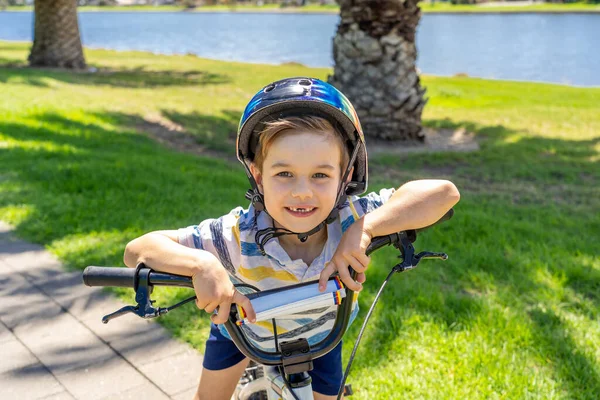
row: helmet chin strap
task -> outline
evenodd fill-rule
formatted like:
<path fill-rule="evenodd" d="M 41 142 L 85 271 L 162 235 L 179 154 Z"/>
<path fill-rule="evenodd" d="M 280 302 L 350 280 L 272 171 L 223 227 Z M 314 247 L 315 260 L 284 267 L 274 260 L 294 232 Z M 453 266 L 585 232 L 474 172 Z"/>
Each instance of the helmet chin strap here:
<path fill-rule="evenodd" d="M 357 156 L 359 148 L 361 144 L 359 142 L 354 150 L 341 180 L 340 186 L 336 198 L 336 202 L 334 207 L 326 219 L 309 231 L 300 233 L 289 230 L 285 228 L 271 227 L 259 230 L 255 236 L 255 241 L 259 248 L 262 255 L 266 255 L 264 248 L 267 242 L 274 238 L 286 235 L 297 235 L 298 239 L 303 243 L 307 241 L 308 237 L 318 232 L 325 226 L 335 221 L 339 215 L 339 207 L 344 204 L 347 198 L 346 190 L 350 186 L 354 184 L 353 182 L 345 183 Z M 263 211 L 272 217 L 268 212 L 265 205 L 263 194 L 258 190 L 258 186 L 246 163 L 243 163 L 252 187 L 245 194 L 246 199 L 250 200 L 254 206 L 256 213 Z"/>
<path fill-rule="evenodd" d="M 322 228 L 336 220 L 339 213 L 338 204 L 336 205 L 329 215 L 328 218 L 323 221 L 314 228 L 309 231 L 300 233 L 289 230 L 285 228 L 273 227 L 258 230 L 255 236 L 255 241 L 257 244 L 262 255 L 266 255 L 264 247 L 271 239 L 285 235 L 296 235 L 301 242 L 306 242 L 310 236 L 320 231 Z M 346 197 L 345 194 L 342 198 L 341 205 L 345 201 Z M 269 215 L 266 209 L 262 210 Z"/>

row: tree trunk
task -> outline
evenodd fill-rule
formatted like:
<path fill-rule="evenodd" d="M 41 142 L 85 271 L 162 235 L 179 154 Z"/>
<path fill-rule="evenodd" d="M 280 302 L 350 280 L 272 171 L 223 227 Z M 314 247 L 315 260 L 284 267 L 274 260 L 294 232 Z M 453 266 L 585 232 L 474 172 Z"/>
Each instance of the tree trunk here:
<path fill-rule="evenodd" d="M 34 6 L 35 12 L 35 29 L 33 46 L 29 58 L 30 66 L 43 67 L 55 67 L 77 69 L 82 69 L 86 67 L 78 25 L 76 0 L 35 0 Z"/>
<path fill-rule="evenodd" d="M 329 77 L 329 82 L 345 93 L 357 110 L 365 135 L 382 139 L 395 140 L 424 140 L 421 122 L 422 109 L 427 101 L 424 97 L 425 89 L 421 87 L 415 64 L 416 60 L 415 32 L 420 18 L 419 0 L 339 0 L 340 6 L 341 18 L 333 44 L 333 52 L 335 64 L 334 75 Z"/>

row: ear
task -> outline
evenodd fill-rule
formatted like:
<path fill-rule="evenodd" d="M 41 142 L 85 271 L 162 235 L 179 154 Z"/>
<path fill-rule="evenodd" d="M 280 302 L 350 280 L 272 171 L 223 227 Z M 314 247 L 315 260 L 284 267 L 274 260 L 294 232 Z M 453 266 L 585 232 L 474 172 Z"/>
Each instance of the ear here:
<path fill-rule="evenodd" d="M 263 190 L 262 173 L 254 162 L 250 163 L 250 171 L 256 182 L 258 186 L 259 192 L 262 194 L 264 194 Z"/>

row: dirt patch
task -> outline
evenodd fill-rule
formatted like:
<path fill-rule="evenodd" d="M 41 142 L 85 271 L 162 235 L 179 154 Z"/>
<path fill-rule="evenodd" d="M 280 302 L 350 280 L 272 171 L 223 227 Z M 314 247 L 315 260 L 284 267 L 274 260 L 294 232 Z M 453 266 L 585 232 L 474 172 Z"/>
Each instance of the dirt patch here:
<path fill-rule="evenodd" d="M 467 152 L 478 151 L 480 147 L 476 139 L 475 134 L 467 131 L 463 128 L 454 129 L 446 128 L 437 129 L 424 127 L 425 135 L 425 142 L 394 142 L 379 140 L 367 139 L 367 148 L 369 156 L 374 156 L 378 154 L 398 155 L 403 154 L 442 152 Z M 457 169 L 464 164 L 458 162 L 450 164 L 430 166 L 426 165 L 421 167 L 422 178 L 429 178 L 433 177 L 449 179 L 455 175 Z M 374 174 L 382 176 L 391 179 L 418 179 L 419 177 L 414 175 L 414 171 L 408 172 L 404 171 L 400 168 L 393 168 L 387 165 L 380 165 L 372 162 L 370 168 Z"/>
<path fill-rule="evenodd" d="M 436 129 L 424 127 L 426 138 L 424 143 L 410 142 L 392 142 L 367 138 L 367 149 L 369 154 L 377 154 L 384 153 L 393 154 L 438 152 L 443 151 L 448 152 L 478 151 L 479 146 L 473 133 L 467 132 L 464 128 L 452 129 Z M 203 156 L 210 156 L 237 162 L 235 155 L 212 149 L 198 142 L 195 137 L 186 130 L 184 126 L 170 120 L 159 114 L 149 114 L 143 117 L 143 121 L 136 126 L 137 130 L 167 147 L 183 152 Z M 435 171 L 449 174 L 453 172 L 453 168 L 447 167 L 442 171 Z"/>
<path fill-rule="evenodd" d="M 306 68 L 307 67 L 303 64 L 299 62 L 293 61 L 287 61 L 289 62 L 284 62 L 280 64 L 281 66 L 298 67 L 302 67 Z"/>
<path fill-rule="evenodd" d="M 437 129 L 424 127 L 425 139 L 424 143 L 418 142 L 399 142 L 397 143 L 388 141 L 372 139 L 367 139 L 367 149 L 369 154 L 387 153 L 390 154 L 413 153 L 442 152 L 465 152 L 476 151 L 480 149 L 474 133 L 468 132 L 463 128 L 452 129 L 446 128 Z"/>
<path fill-rule="evenodd" d="M 237 163 L 237 159 L 234 155 L 208 148 L 204 144 L 198 143 L 195 137 L 186 131 L 185 127 L 170 120 L 158 114 L 149 114 L 143 117 L 143 121 L 136 126 L 136 130 L 167 147 L 174 149 L 178 151 L 190 154 L 213 157 L 228 161 Z"/>

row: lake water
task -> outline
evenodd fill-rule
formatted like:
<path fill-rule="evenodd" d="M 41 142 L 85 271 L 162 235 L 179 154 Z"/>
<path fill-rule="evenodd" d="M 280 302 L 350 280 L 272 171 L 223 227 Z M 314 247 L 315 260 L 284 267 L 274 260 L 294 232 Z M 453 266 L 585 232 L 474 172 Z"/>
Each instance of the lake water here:
<path fill-rule="evenodd" d="M 452 75 L 459 73 L 489 78 L 550 82 L 586 86 L 600 86 L 600 14 L 488 14 L 484 15 L 452 14 L 424 14 L 417 32 L 418 59 L 417 65 L 425 74 Z M 332 41 L 339 19 L 336 15 L 221 13 L 98 13 L 79 13 L 80 28 L 84 46 L 123 50 L 144 50 L 159 53 L 194 53 L 201 57 L 238 61 L 276 64 L 294 61 L 310 66 L 333 66 Z M 29 12 L 0 12 L 0 40 L 31 41 L 33 32 L 33 14 Z"/>

